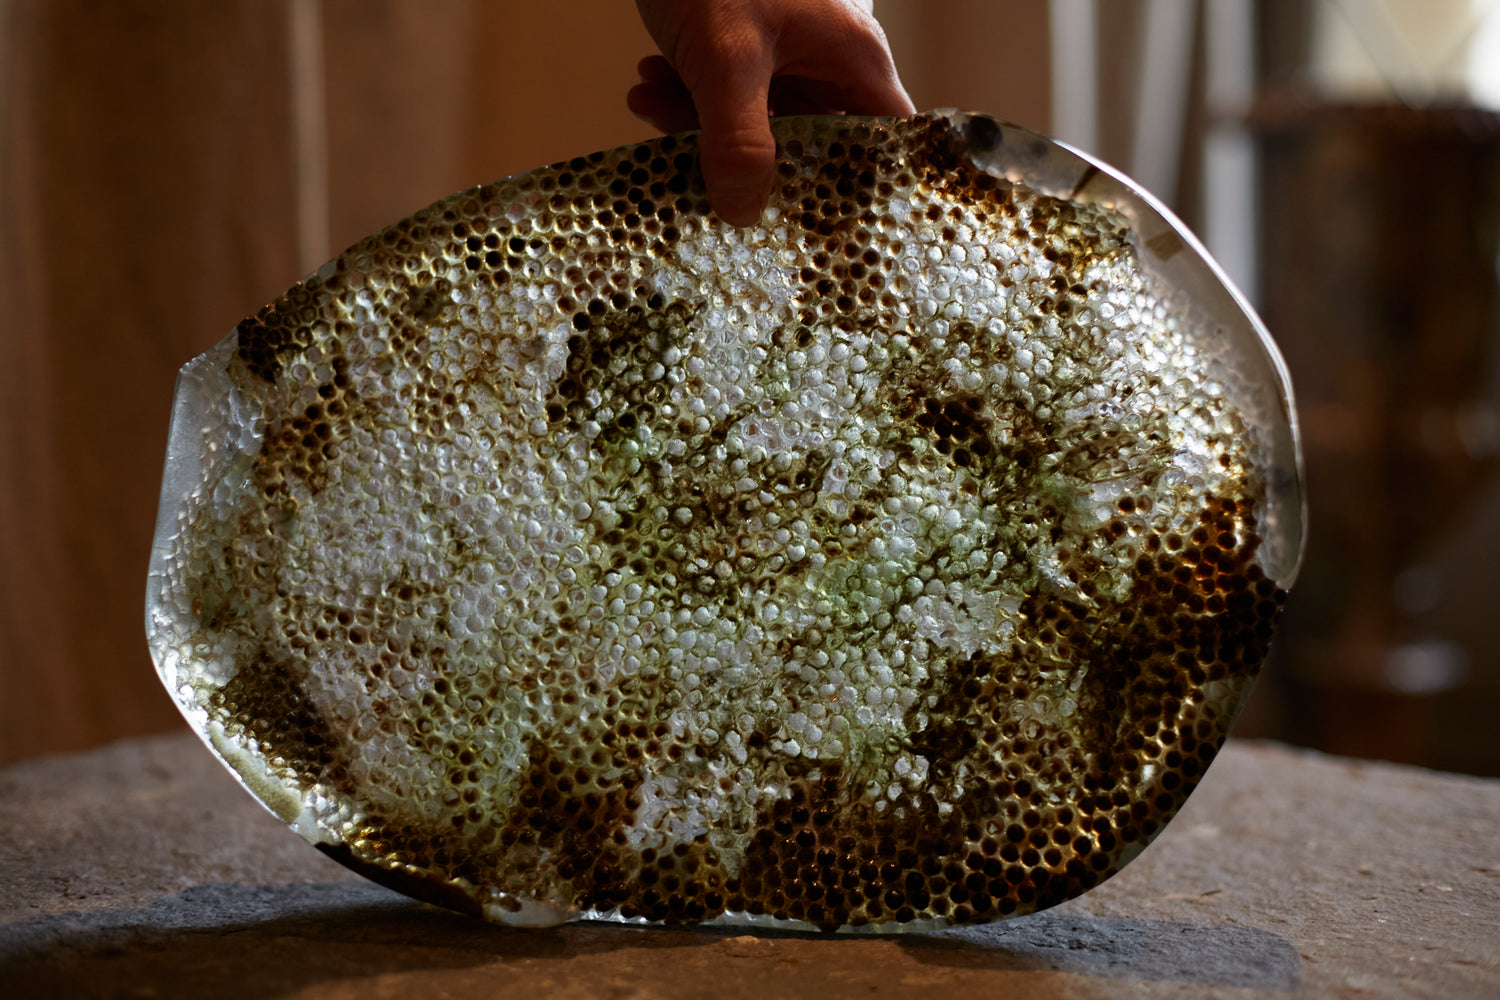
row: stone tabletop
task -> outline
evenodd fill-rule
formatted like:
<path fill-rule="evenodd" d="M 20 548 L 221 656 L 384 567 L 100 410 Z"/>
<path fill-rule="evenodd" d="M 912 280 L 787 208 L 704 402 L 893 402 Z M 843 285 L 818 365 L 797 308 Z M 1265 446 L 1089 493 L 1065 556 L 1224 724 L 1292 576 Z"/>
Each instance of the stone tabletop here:
<path fill-rule="evenodd" d="M 490 926 L 406 899 L 358 878 L 316 852 L 254 802 L 190 734 L 125 742 L 85 754 L 39 759 L 0 771 L 0 997 L 447 997 L 727 998 L 964 996 L 1006 997 L 1500 997 L 1500 782 L 1318 755 L 1274 744 L 1230 741 L 1180 816 L 1140 858 L 1102 887 L 1050 911 L 1000 924 L 888 938 L 583 924 L 533 932 Z"/>

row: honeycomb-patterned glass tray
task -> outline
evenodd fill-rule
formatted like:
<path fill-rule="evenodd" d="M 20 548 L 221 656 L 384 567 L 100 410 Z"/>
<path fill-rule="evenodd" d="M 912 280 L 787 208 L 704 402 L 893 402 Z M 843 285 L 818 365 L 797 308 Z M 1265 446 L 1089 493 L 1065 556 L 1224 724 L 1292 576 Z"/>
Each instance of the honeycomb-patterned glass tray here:
<path fill-rule="evenodd" d="M 542 925 L 579 917 L 900 930 L 996 919 L 1059 903 L 1115 873 L 1159 832 L 1204 774 L 1258 671 L 1300 556 L 1302 512 L 1295 425 L 1286 375 L 1270 338 L 1195 240 L 1156 203 L 1109 169 L 1030 132 L 980 115 L 937 113 L 906 120 L 778 120 L 777 185 L 762 223 L 741 231 L 711 216 L 689 134 L 592 155 L 456 194 L 353 246 L 181 371 L 149 583 L 147 631 L 162 679 L 193 726 L 255 796 L 311 843 L 380 882 L 505 924 Z"/>

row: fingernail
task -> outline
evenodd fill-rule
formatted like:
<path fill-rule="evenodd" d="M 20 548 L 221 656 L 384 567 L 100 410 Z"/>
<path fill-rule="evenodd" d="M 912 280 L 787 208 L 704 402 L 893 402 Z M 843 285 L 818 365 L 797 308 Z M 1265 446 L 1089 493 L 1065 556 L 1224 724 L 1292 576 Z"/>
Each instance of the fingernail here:
<path fill-rule="evenodd" d="M 767 194 L 757 191 L 722 192 L 714 203 L 714 210 L 722 220 L 734 226 L 745 227 L 755 225 L 762 217 L 767 200 Z"/>

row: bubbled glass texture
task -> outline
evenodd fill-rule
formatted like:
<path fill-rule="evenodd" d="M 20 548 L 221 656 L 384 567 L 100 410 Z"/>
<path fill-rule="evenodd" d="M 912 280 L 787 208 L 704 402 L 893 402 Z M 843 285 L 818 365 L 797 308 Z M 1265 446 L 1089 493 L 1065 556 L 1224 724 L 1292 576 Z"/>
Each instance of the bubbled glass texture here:
<path fill-rule="evenodd" d="M 195 728 L 265 805 L 330 854 L 388 885 L 502 922 L 543 925 L 577 917 L 893 930 L 997 919 L 1051 905 L 1096 885 L 1140 851 L 1183 803 L 1218 749 L 1262 661 L 1300 550 L 1301 503 L 1291 399 L 1274 346 L 1189 235 L 1117 175 L 1033 134 L 982 116 L 942 113 L 905 120 L 795 119 L 779 122 L 776 191 L 760 225 L 734 230 L 708 212 L 691 134 L 592 155 L 459 193 L 352 247 L 182 370 L 148 593 L 148 636 L 163 680 Z"/>

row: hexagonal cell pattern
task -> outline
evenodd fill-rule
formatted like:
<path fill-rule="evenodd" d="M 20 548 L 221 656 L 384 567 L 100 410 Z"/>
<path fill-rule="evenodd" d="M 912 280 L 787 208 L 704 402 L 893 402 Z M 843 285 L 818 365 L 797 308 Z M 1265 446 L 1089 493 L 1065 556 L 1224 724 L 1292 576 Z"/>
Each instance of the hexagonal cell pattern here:
<path fill-rule="evenodd" d="M 741 921 L 890 930 L 996 919 L 1047 907 L 1096 885 L 1141 850 L 1177 810 L 1212 761 L 1266 652 L 1299 549 L 1295 429 L 1274 348 L 1222 290 L 1197 248 L 1115 177 L 1024 131 L 979 116 L 940 114 L 899 121 L 804 119 L 778 122 L 777 188 L 762 224 L 737 231 L 710 215 L 690 134 L 581 158 L 455 195 L 354 246 L 183 370 L 150 584 L 148 632 L 163 679 L 195 727 L 265 804 L 334 857 L 401 890 L 506 923 L 543 924 L 579 917 L 671 922 Z M 1076 168 L 1072 188 L 1057 189 L 1058 163 Z"/>

